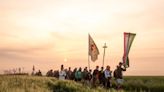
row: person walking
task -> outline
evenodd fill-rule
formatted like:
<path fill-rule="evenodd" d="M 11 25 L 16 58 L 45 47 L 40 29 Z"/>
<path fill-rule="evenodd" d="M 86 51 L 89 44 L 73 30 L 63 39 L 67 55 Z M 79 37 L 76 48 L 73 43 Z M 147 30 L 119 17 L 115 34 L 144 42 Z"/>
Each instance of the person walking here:
<path fill-rule="evenodd" d="M 93 82 L 92 80 L 93 84 L 92 82 L 94 88 L 95 87 L 99 84 L 99 66 L 96 66 L 96 68 L 93 72 Z"/>
<path fill-rule="evenodd" d="M 105 78 L 106 81 L 105 86 L 106 88 L 110 88 L 112 85 L 111 84 L 112 72 L 110 69 L 110 66 L 107 66 L 105 72 L 104 70 Z"/>
<path fill-rule="evenodd" d="M 69 71 L 68 69 L 66 79 L 71 80 L 72 72 L 71 67 L 69 67 Z"/>
<path fill-rule="evenodd" d="M 104 71 L 104 67 L 101 67 L 101 70 L 99 72 L 99 79 L 100 85 L 105 87 L 105 76 Z"/>
<path fill-rule="evenodd" d="M 76 80 L 80 82 L 82 79 L 82 71 L 80 70 L 82 70 L 81 66 L 77 72 L 76 70 L 75 76 Z"/>
<path fill-rule="evenodd" d="M 61 65 L 61 70 L 59 72 L 59 80 L 65 80 L 66 76 L 66 71 L 65 73 L 64 67 L 65 66 Z"/>
<path fill-rule="evenodd" d="M 117 89 L 122 89 L 123 81 L 124 81 L 123 78 L 123 73 L 121 72 L 126 71 L 126 70 L 125 66 L 124 68 L 122 68 L 123 64 L 121 61 L 117 67 L 116 73 L 116 77 Z"/>

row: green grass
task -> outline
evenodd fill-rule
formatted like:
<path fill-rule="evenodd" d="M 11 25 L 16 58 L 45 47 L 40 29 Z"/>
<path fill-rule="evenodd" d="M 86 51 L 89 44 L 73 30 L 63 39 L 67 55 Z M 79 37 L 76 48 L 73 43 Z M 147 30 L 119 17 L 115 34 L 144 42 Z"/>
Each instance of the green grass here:
<path fill-rule="evenodd" d="M 140 90 L 148 92 L 164 92 L 164 76 L 129 76 L 125 77 L 125 79 L 124 86 L 125 90 L 133 90 L 140 91 Z"/>
<path fill-rule="evenodd" d="M 28 76 L 16 75 L 18 76 L 11 75 L 13 76 L 0 76 L 0 92 L 117 92 L 116 90 L 112 89 L 107 90 L 100 87 L 95 88 L 91 88 L 85 85 L 71 81 L 61 81 L 51 77 L 44 77 Z M 130 77 L 125 77 L 124 87 L 124 91 L 122 90 L 121 92 L 164 92 L 164 77 L 148 77 L 150 76 L 145 77 L 129 76 Z M 114 82 L 113 80 L 113 84 L 114 86 Z"/>
<path fill-rule="evenodd" d="M 82 85 L 82 84 L 71 81 L 62 81 L 55 79 L 57 78 L 48 77 L 44 77 L 28 76 L 17 76 L 19 75 L 15 76 L 12 75 L 8 76 L 0 76 L 0 92 L 105 92 L 105 89 L 100 88 L 92 89 L 87 86 Z"/>

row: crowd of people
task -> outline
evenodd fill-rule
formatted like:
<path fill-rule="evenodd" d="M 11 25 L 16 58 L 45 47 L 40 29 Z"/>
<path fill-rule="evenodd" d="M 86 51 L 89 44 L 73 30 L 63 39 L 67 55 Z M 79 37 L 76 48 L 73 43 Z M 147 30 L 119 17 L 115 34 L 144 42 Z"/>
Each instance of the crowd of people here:
<path fill-rule="evenodd" d="M 64 65 L 61 65 L 61 67 L 60 71 L 53 71 L 52 69 L 47 72 L 46 75 L 48 77 L 55 77 L 59 79 L 60 80 L 73 80 L 77 82 L 80 82 L 93 87 L 101 86 L 107 88 L 111 88 L 112 86 L 112 82 L 111 84 L 112 78 L 113 76 L 116 84 L 116 88 L 118 89 L 122 89 L 122 85 L 124 80 L 123 81 L 123 76 L 122 71 L 126 71 L 126 69 L 127 68 L 123 67 L 123 63 L 121 61 L 117 66 L 115 70 L 113 71 L 115 72 L 112 72 L 109 65 L 104 69 L 104 67 L 100 67 L 102 68 L 99 70 L 99 66 L 96 66 L 96 67 L 92 72 L 91 68 L 89 71 L 87 67 L 85 67 L 82 71 L 82 67 L 73 69 L 73 72 L 71 69 L 71 67 L 70 67 L 67 69 L 64 68 Z"/>

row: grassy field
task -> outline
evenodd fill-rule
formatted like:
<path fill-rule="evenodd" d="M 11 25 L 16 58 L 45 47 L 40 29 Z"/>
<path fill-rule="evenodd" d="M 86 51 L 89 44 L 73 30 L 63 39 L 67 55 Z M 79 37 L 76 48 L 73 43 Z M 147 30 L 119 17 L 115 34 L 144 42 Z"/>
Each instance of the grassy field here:
<path fill-rule="evenodd" d="M 125 77 L 124 88 L 126 90 L 136 90 L 138 92 L 142 91 L 140 90 L 147 92 L 164 92 L 164 76 L 127 76 L 129 77 Z"/>
<path fill-rule="evenodd" d="M 18 76 L 11 75 L 13 76 L 0 76 L 0 92 L 117 92 L 116 90 L 112 89 L 107 90 L 99 87 L 97 88 L 91 88 L 85 85 L 71 81 L 61 81 L 54 78 L 49 77 L 45 77 L 27 76 Z M 123 92 L 164 92 L 164 77 L 152 77 L 146 76 L 148 77 L 127 76 L 129 77 L 125 77 L 124 90 L 120 91 Z M 114 82 L 113 80 L 113 84 L 114 86 Z"/>

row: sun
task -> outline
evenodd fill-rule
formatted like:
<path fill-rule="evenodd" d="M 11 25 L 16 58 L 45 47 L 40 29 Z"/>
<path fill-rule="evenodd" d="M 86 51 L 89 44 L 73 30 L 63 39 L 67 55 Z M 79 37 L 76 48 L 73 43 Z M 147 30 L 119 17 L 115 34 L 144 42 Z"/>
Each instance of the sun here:
<path fill-rule="evenodd" d="M 65 57 L 64 62 L 67 62 L 67 58 L 66 59 Z"/>

